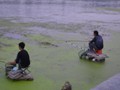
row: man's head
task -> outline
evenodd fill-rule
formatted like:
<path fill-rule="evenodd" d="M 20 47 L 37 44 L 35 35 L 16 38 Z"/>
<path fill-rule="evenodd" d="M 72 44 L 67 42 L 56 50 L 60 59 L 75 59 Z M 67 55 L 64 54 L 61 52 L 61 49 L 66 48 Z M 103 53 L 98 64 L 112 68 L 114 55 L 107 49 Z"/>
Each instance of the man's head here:
<path fill-rule="evenodd" d="M 98 36 L 99 34 L 97 30 L 94 31 L 94 36 Z"/>
<path fill-rule="evenodd" d="M 25 48 L 25 43 L 23 42 L 21 42 L 17 45 L 19 45 L 19 48 L 20 50 Z"/>

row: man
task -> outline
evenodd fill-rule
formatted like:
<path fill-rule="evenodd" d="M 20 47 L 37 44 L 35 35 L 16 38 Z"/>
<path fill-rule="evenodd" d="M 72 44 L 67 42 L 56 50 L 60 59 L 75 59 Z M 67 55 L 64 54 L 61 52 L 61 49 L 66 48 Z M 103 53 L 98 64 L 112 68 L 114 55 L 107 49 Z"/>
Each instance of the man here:
<path fill-rule="evenodd" d="M 24 49 L 25 47 L 25 43 L 23 42 L 21 42 L 18 44 L 19 48 L 20 51 L 19 51 L 15 60 L 16 61 L 10 62 L 9 63 L 9 64 L 14 65 L 18 64 L 19 68 L 19 69 L 28 67 L 30 64 L 30 58 L 28 52 Z"/>
<path fill-rule="evenodd" d="M 103 43 L 103 38 L 99 35 L 98 31 L 94 31 L 93 34 L 94 34 L 94 38 L 89 42 L 89 49 L 93 51 L 102 50 L 104 46 Z"/>

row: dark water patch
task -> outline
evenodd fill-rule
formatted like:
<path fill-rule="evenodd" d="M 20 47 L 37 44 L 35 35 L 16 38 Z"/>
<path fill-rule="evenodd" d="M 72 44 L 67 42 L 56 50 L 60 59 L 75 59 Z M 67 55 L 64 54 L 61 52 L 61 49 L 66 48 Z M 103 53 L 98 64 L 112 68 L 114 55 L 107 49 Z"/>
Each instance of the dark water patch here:
<path fill-rule="evenodd" d="M 58 47 L 58 45 L 53 44 L 49 42 L 39 42 L 38 44 L 41 46 L 54 47 Z"/>
<path fill-rule="evenodd" d="M 7 26 L 0 26 L 0 37 L 5 37 L 3 36 L 7 33 L 16 33 L 16 31 L 21 30 L 14 27 L 10 26 L 11 27 Z"/>
<path fill-rule="evenodd" d="M 0 42 L 0 48 L 5 47 L 11 47 L 13 45 L 9 44 L 8 44 Z"/>
<path fill-rule="evenodd" d="M 118 0 L 113 0 L 115 1 L 111 0 L 80 0 L 84 2 L 85 2 L 83 6 L 85 7 L 85 5 L 88 7 L 120 7 L 120 1 Z"/>
<path fill-rule="evenodd" d="M 0 31 L 0 37 L 4 36 L 3 35 Z"/>
<path fill-rule="evenodd" d="M 0 19 L 0 25 L 1 27 L 10 26 L 8 27 L 13 26 L 14 26 L 14 22 L 13 24 L 10 20 L 4 19 Z"/>
<path fill-rule="evenodd" d="M 109 8 L 105 7 L 107 8 L 100 8 L 102 9 L 110 11 L 119 12 L 120 12 L 120 8 Z"/>
<path fill-rule="evenodd" d="M 59 30 L 70 31 L 75 31 L 80 29 L 85 25 L 83 24 L 76 24 L 72 23 L 66 24 L 54 22 L 30 22 L 28 23 L 17 23 L 19 26 L 24 27 L 30 27 L 28 28 L 33 27 L 39 27 L 49 29 Z"/>
<path fill-rule="evenodd" d="M 28 27 L 39 26 L 39 24 L 37 23 L 32 22 L 28 23 L 23 23 L 19 22 L 21 23 L 17 22 L 12 22 L 14 21 L 10 19 L 12 18 L 8 19 L 0 19 L 0 27 L 14 28 L 17 28 L 18 26 L 19 29 L 23 27 Z"/>
<path fill-rule="evenodd" d="M 17 0 L 1 0 L 0 3 L 1 4 L 27 4 L 25 5 L 36 4 L 40 5 L 43 4 L 50 4 L 48 5 L 52 4 L 59 5 L 64 5 L 68 4 L 73 5 L 88 6 L 98 6 L 96 7 L 101 6 L 99 7 L 103 6 L 105 7 L 108 6 L 115 6 L 115 7 L 120 5 L 120 4 L 119 0 L 113 0 L 115 1 L 111 0 L 23 0 L 25 1 Z"/>
<path fill-rule="evenodd" d="M 36 29 L 37 30 L 33 30 L 34 32 L 35 31 L 41 33 L 45 33 L 43 34 L 47 33 L 46 34 L 51 30 L 53 30 L 53 33 L 59 31 L 57 32 L 62 31 L 67 32 L 78 33 L 86 35 L 90 35 L 91 32 L 95 30 L 102 31 L 103 32 L 108 30 L 104 24 L 106 22 L 99 22 L 95 21 L 97 22 L 91 21 L 89 21 L 85 23 L 73 23 L 75 24 L 71 23 L 65 24 L 61 23 L 51 22 L 41 23 L 43 22 L 37 23 L 25 23 L 28 24 L 24 26 L 26 26 L 32 31 L 32 30 L 32 29 Z M 43 30 L 46 29 L 48 30 Z"/>
<path fill-rule="evenodd" d="M 3 35 L 5 36 L 4 37 L 15 39 L 19 39 L 23 38 L 23 36 L 19 34 L 11 33 L 7 33 Z"/>
<path fill-rule="evenodd" d="M 59 29 L 64 30 L 62 29 L 69 30 L 75 30 L 79 28 L 79 30 L 81 25 L 75 25 L 71 23 L 72 24 L 65 24 L 53 22 L 44 22 L 46 23 L 42 22 L 30 22 L 26 23 L 20 22 L 12 22 L 9 20 L 2 19 L 4 20 L 0 20 L 0 26 L 2 27 L 6 27 L 10 28 L 11 27 L 15 28 L 18 27 L 18 28 L 25 27 L 40 27 L 50 29 L 57 29 L 55 30 Z"/>
<path fill-rule="evenodd" d="M 72 24 L 66 24 L 58 23 L 52 22 L 54 23 L 50 22 L 52 23 L 41 23 L 41 27 L 49 29 L 59 30 L 70 31 L 74 31 L 79 29 L 84 25 L 78 24 L 80 25 L 76 25 L 71 23 Z"/>
<path fill-rule="evenodd" d="M 56 43 L 56 40 L 49 36 L 45 34 L 45 35 L 42 34 L 38 32 L 37 33 L 29 32 L 30 31 L 26 32 L 30 34 L 25 34 L 21 35 L 25 37 L 24 38 L 27 38 L 27 40 L 31 43 L 35 45 L 39 45 L 39 46 L 47 48 L 48 47 L 59 47 L 59 45 L 53 43 Z M 22 39 L 24 40 L 26 39 L 24 39 Z"/>
<path fill-rule="evenodd" d="M 3 75 L 1 72 L 1 66 L 0 68 L 0 77 L 4 76 Z"/>

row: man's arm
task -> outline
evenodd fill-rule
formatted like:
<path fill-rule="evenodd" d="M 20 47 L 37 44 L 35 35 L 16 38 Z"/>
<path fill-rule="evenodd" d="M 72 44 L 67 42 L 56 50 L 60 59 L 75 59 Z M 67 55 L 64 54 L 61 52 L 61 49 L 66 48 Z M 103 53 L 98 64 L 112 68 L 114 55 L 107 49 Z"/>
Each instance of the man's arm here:
<path fill-rule="evenodd" d="M 14 65 L 18 63 L 19 61 L 19 54 L 18 52 L 16 59 L 14 61 L 10 62 L 9 62 L 6 64 Z"/>
<path fill-rule="evenodd" d="M 13 62 L 9 62 L 9 64 L 14 65 L 16 64 L 15 59 Z"/>
<path fill-rule="evenodd" d="M 95 37 L 89 42 L 92 43 L 96 41 L 96 37 Z"/>
<path fill-rule="evenodd" d="M 19 63 L 20 55 L 20 53 L 18 53 L 16 58 L 15 61 L 17 63 Z"/>

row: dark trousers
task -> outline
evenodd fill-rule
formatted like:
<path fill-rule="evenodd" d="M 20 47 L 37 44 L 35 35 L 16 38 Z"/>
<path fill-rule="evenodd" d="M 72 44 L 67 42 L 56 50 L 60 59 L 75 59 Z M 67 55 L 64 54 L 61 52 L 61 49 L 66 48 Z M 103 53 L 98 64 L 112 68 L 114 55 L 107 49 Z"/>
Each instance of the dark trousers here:
<path fill-rule="evenodd" d="M 96 43 L 89 43 L 89 49 L 92 51 L 98 50 L 98 49 L 95 44 Z"/>

